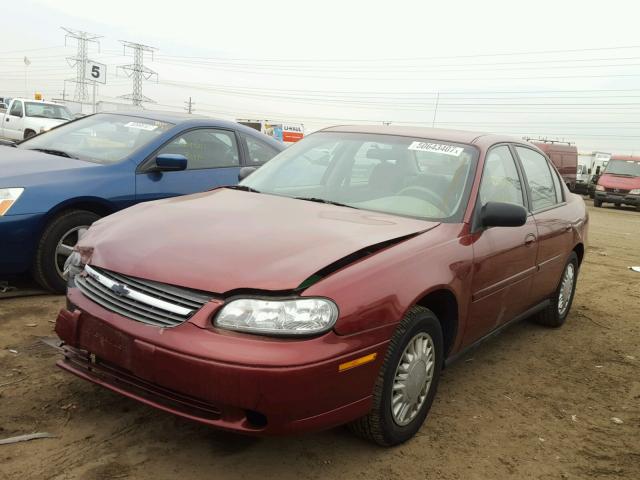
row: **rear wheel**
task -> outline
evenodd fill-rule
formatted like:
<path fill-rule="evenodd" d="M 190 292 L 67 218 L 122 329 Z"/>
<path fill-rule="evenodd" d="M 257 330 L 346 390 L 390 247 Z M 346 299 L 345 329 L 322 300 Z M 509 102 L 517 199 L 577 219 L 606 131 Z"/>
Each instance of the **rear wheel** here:
<path fill-rule="evenodd" d="M 25 130 L 24 133 L 24 137 L 22 138 L 26 139 L 30 138 L 36 135 L 36 132 L 32 130 Z"/>
<path fill-rule="evenodd" d="M 373 407 L 369 414 L 351 423 L 349 427 L 355 434 L 383 446 L 391 446 L 407 441 L 420 429 L 427 415 L 435 396 L 443 360 L 443 339 L 441 327 L 437 318 L 430 310 L 420 307 L 413 307 L 401 322 L 391 341 L 376 383 L 373 394 Z"/>
<path fill-rule="evenodd" d="M 621 207 L 621 203 L 616 203 L 614 204 L 616 208 L 620 208 Z"/>
<path fill-rule="evenodd" d="M 559 327 L 564 324 L 570 310 L 574 297 L 579 269 L 577 256 L 575 252 L 572 252 L 565 266 L 558 287 L 551 300 L 551 304 L 536 316 L 535 320 L 540 324 L 551 327 Z"/>
<path fill-rule="evenodd" d="M 96 213 L 83 210 L 72 210 L 63 213 L 52 219 L 46 227 L 40 239 L 36 253 L 32 270 L 34 278 L 44 289 L 59 293 L 64 293 L 66 286 L 66 282 L 62 275 L 65 261 L 72 252 L 79 239 L 92 223 L 100 218 Z"/>
<path fill-rule="evenodd" d="M 602 200 L 594 199 L 593 204 L 594 202 L 594 206 L 599 208 L 602 207 Z"/>

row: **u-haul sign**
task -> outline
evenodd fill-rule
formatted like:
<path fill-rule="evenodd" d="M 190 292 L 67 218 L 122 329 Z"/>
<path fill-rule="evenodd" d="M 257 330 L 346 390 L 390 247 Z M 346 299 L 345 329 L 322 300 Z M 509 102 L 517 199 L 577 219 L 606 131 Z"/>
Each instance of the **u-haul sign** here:
<path fill-rule="evenodd" d="M 282 124 L 282 138 L 283 142 L 289 142 L 291 143 L 296 142 L 302 139 L 304 135 L 304 129 L 302 125 L 290 124 Z"/>

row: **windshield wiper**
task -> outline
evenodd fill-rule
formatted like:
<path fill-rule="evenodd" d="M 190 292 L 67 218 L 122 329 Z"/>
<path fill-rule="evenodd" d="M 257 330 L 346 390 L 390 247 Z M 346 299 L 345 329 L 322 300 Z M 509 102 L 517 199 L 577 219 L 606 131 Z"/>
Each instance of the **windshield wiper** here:
<path fill-rule="evenodd" d="M 78 159 L 78 157 L 72 155 L 64 151 L 55 149 L 39 148 L 35 148 L 33 149 L 29 149 L 31 150 L 38 151 L 49 154 L 54 155 L 65 157 L 67 158 Z"/>
<path fill-rule="evenodd" d="M 325 199 L 314 197 L 292 197 L 299 200 L 309 201 L 312 202 L 328 204 L 345 207 L 350 208 L 356 208 L 356 207 L 338 202 L 333 201 Z"/>
<path fill-rule="evenodd" d="M 225 188 L 233 189 L 255 193 L 261 193 L 261 192 L 249 186 L 245 185 L 232 185 L 230 186 L 225 186 Z"/>
<path fill-rule="evenodd" d="M 627 177 L 634 177 L 634 175 L 632 174 L 623 173 L 605 172 L 606 173 L 611 175 Z"/>

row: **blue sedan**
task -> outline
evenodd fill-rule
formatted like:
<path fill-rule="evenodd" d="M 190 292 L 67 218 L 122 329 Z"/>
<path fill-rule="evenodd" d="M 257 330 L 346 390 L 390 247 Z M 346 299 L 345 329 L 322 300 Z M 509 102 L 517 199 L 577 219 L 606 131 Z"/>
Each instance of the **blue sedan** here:
<path fill-rule="evenodd" d="M 64 264 L 83 232 L 97 219 L 140 202 L 203 191 L 220 186 L 236 184 L 241 167 L 257 167 L 284 149 L 284 145 L 252 129 L 232 122 L 213 120 L 193 115 L 145 111 L 130 113 L 101 113 L 81 118 L 13 146 L 0 146 L 0 280 L 29 272 L 42 287 L 52 291 L 63 292 L 66 285 L 62 275 Z"/>

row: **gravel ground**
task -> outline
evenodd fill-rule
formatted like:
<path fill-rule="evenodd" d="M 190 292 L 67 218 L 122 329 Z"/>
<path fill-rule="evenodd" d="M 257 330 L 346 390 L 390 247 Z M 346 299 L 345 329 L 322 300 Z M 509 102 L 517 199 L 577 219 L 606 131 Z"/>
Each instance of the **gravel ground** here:
<path fill-rule="evenodd" d="M 261 478 L 296 479 L 342 478 L 393 479 L 629 479 L 640 479 L 640 275 L 627 269 L 628 265 L 640 265 L 640 212 L 590 207 L 591 223 L 590 243 L 580 276 L 574 306 L 566 325 L 560 330 L 545 329 L 527 321 L 513 326 L 445 371 L 431 414 L 417 437 L 399 448 L 383 449 L 354 438 L 343 428 L 301 437 L 254 439 L 220 432 L 148 408 L 59 371 L 54 365 L 58 353 L 38 341 L 38 337 L 53 335 L 53 319 L 64 302 L 63 297 L 45 296 L 1 300 L 0 308 L 0 438 L 46 430 L 57 437 L 10 445 L 0 445 L 0 479 L 214 479 L 223 480 Z"/>

